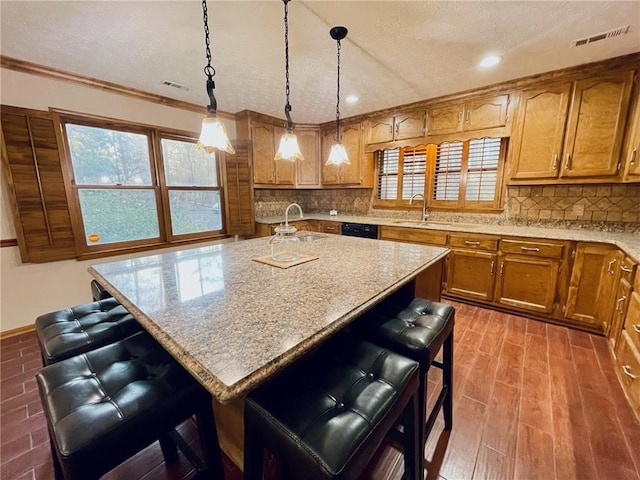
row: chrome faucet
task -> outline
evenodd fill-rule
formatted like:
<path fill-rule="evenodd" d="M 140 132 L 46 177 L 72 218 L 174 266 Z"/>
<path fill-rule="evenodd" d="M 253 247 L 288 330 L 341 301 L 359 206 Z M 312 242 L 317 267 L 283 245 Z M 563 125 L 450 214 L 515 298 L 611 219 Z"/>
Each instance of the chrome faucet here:
<path fill-rule="evenodd" d="M 427 221 L 429 218 L 429 213 L 426 206 L 426 200 L 424 195 L 420 193 L 419 193 L 412 195 L 409 202 L 409 205 L 412 205 L 413 201 L 417 196 L 422 197 L 422 221 Z"/>
<path fill-rule="evenodd" d="M 300 214 L 299 218 L 302 219 L 303 217 L 303 212 L 299 204 L 295 203 L 293 203 L 287 206 L 285 213 L 285 226 L 288 226 L 288 218 L 289 210 L 293 207 L 297 207 L 298 211 L 299 209 Z"/>

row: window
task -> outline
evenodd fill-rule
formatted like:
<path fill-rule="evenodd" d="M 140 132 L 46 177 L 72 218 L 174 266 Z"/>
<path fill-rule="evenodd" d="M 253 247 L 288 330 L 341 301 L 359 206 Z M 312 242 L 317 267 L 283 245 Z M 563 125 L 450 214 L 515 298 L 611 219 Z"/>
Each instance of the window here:
<path fill-rule="evenodd" d="M 215 155 L 195 149 L 196 140 L 187 135 L 171 134 L 154 129 L 81 118 L 61 118 L 73 195 L 71 209 L 78 213 L 72 216 L 79 254 L 84 254 L 219 236 L 224 233 L 218 167 Z"/>
<path fill-rule="evenodd" d="M 417 193 L 428 192 L 427 204 L 431 207 L 465 210 L 500 209 L 501 181 L 505 155 L 505 141 L 500 138 L 483 138 L 464 141 L 456 141 L 413 147 L 406 147 L 376 152 L 377 164 L 377 194 L 374 204 L 379 207 L 390 206 L 406 206 L 410 198 Z"/>

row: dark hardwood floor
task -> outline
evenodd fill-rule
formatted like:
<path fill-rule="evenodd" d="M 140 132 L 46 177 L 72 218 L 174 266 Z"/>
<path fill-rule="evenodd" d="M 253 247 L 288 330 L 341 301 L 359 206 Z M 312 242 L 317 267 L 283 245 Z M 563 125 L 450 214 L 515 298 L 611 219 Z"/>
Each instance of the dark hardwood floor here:
<path fill-rule="evenodd" d="M 520 317 L 456 303 L 454 387 L 454 427 L 452 432 L 443 432 L 443 418 L 438 419 L 425 450 L 427 465 L 426 478 L 443 480 L 526 480 L 530 479 L 561 480 L 640 480 L 640 423 L 633 414 L 616 379 L 605 338 Z M 0 345 L 0 480 L 54 480 L 46 428 L 34 378 L 41 364 L 35 335 L 31 333 L 3 340 Z M 195 472 L 183 456 L 176 465 L 166 467 L 155 443 L 105 476 L 109 480 L 177 480 L 194 478 Z M 374 480 L 400 480 L 403 471 L 401 455 L 391 444 L 384 444 L 362 478 Z M 197 431 L 189 420 L 178 429 L 198 451 Z M 434 401 L 439 380 L 439 369 L 432 369 L 430 375 L 430 400 Z M 241 472 L 225 459 L 226 480 L 240 480 Z"/>

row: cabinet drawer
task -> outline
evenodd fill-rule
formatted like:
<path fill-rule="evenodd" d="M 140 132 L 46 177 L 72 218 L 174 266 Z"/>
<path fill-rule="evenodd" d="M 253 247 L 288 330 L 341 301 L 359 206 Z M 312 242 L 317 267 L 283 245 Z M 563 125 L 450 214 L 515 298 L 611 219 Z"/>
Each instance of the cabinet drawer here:
<path fill-rule="evenodd" d="M 498 242 L 498 238 L 476 236 L 455 234 L 450 234 L 449 245 L 452 247 L 474 249 L 480 250 L 493 251 L 497 251 Z"/>
<path fill-rule="evenodd" d="M 325 233 L 340 234 L 341 232 L 341 222 L 326 221 L 322 221 L 320 224 L 320 231 Z"/>
<path fill-rule="evenodd" d="M 640 355 L 633 345 L 627 333 L 623 332 L 619 346 L 616 364 L 617 372 L 626 393 L 634 410 L 638 413 L 640 412 Z"/>
<path fill-rule="evenodd" d="M 631 297 L 628 306 L 624 327 L 631 341 L 639 352 L 640 350 L 640 292 L 636 291 L 631 293 Z"/>
<path fill-rule="evenodd" d="M 447 241 L 447 234 L 446 232 L 413 228 L 395 227 L 381 226 L 379 238 L 382 240 L 393 240 L 412 243 L 421 243 L 433 245 L 446 245 Z"/>
<path fill-rule="evenodd" d="M 550 258 L 561 258 L 563 253 L 564 245 L 562 244 L 534 241 L 516 240 L 504 239 L 500 241 L 500 251 L 504 253 L 510 253 L 536 256 Z"/>
<path fill-rule="evenodd" d="M 626 279 L 631 285 L 633 278 L 633 274 L 635 270 L 636 264 L 628 257 L 626 257 L 620 266 L 621 272 L 621 279 Z"/>

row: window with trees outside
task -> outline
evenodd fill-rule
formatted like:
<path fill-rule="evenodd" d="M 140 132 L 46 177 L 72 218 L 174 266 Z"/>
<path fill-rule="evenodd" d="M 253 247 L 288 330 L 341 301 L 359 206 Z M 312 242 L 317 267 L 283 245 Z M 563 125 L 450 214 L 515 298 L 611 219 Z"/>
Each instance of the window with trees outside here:
<path fill-rule="evenodd" d="M 73 193 L 72 216 L 76 238 L 81 231 L 85 241 L 78 245 L 79 254 L 123 249 L 213 237 L 223 234 L 223 214 L 220 178 L 215 155 L 195 149 L 196 140 L 188 135 L 164 132 L 157 129 L 72 118 L 61 118 L 67 157 L 67 171 Z"/>
<path fill-rule="evenodd" d="M 502 177 L 507 143 L 501 138 L 482 138 L 463 141 L 444 142 L 438 145 L 432 144 L 424 146 L 398 148 L 376 152 L 377 164 L 377 193 L 374 206 L 406 206 L 411 196 L 417 193 L 424 194 L 430 207 L 452 209 L 460 211 L 475 210 L 492 210 L 500 208 Z"/>

